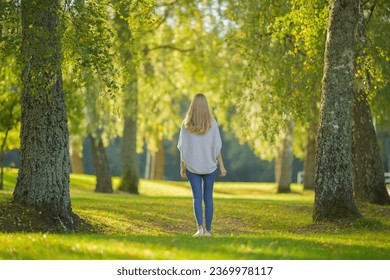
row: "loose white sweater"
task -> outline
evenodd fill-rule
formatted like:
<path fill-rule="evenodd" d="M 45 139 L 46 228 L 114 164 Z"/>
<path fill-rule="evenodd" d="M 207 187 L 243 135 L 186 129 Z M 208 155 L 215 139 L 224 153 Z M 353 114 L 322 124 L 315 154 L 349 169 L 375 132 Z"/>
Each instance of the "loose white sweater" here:
<path fill-rule="evenodd" d="M 209 174 L 213 172 L 217 169 L 217 157 L 220 152 L 222 147 L 222 143 L 217 123 L 215 119 L 213 119 L 211 127 L 207 133 L 203 135 L 197 135 L 188 131 L 185 127 L 183 121 L 181 128 L 177 147 L 180 151 L 181 158 L 185 163 L 188 170 L 193 173 L 198 174 Z"/>

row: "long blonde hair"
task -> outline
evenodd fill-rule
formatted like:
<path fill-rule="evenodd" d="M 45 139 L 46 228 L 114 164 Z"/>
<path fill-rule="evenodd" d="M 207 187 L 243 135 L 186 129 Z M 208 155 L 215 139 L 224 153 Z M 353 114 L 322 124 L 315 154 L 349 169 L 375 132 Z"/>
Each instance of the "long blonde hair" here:
<path fill-rule="evenodd" d="M 198 92 L 194 97 L 187 112 L 184 122 L 185 128 L 189 131 L 198 135 L 203 135 L 207 133 L 211 127 L 212 119 L 211 113 L 208 104 L 207 100 L 204 94 Z"/>

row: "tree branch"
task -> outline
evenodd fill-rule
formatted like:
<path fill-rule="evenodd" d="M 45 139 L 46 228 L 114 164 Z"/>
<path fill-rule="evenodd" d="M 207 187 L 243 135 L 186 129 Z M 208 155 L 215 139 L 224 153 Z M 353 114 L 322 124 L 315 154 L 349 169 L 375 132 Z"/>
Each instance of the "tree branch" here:
<path fill-rule="evenodd" d="M 165 22 L 169 15 L 172 10 L 173 6 L 179 1 L 176 0 L 172 2 L 167 4 L 166 7 L 166 9 L 163 16 L 161 20 L 156 23 L 151 29 L 153 30 L 157 29 Z M 162 5 L 160 6 L 154 6 L 157 7 L 161 7 L 166 5 Z"/>
<path fill-rule="evenodd" d="M 173 45 L 160 45 L 158 46 L 157 46 L 150 48 L 146 46 L 144 49 L 144 53 L 146 53 L 147 55 L 148 52 L 160 49 L 170 49 L 175 51 L 184 52 L 189 52 L 195 50 L 195 48 L 184 49 L 177 47 Z"/>
<path fill-rule="evenodd" d="M 370 20 L 372 16 L 377 3 L 377 1 L 374 1 L 374 2 L 371 8 L 370 9 L 370 13 L 368 18 L 364 26 L 365 29 L 369 23 Z"/>

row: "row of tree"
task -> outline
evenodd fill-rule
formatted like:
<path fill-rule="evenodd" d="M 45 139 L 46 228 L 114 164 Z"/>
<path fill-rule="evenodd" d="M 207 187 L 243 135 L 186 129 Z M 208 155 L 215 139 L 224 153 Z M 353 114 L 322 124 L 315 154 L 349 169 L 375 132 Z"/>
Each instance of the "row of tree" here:
<path fill-rule="evenodd" d="M 11 137 L 21 118 L 20 139 L 21 163 L 13 200 L 29 205 L 50 210 L 66 228 L 73 228 L 73 222 L 69 191 L 69 177 L 71 158 L 76 172 L 83 138 L 90 137 L 97 179 L 96 192 L 113 192 L 105 147 L 118 136 L 122 137 L 122 177 L 120 190 L 138 194 L 137 153 L 146 146 L 150 155 L 151 173 L 159 174 L 164 157 L 163 140 L 172 138 L 177 131 L 189 99 L 198 91 L 208 93 L 212 109 L 220 124 L 249 144 L 259 157 L 275 160 L 275 174 L 279 192 L 290 192 L 292 154 L 305 158 L 305 189 L 316 189 L 315 219 L 358 214 L 353 198 L 353 189 L 357 199 L 377 203 L 388 203 L 389 199 L 384 182 L 383 171 L 370 106 L 383 128 L 389 122 L 383 104 L 389 104 L 389 97 L 384 92 L 388 87 L 388 51 L 385 47 L 389 39 L 387 34 L 389 2 L 380 0 L 358 1 L 323 0 L 259 1 L 254 0 L 238 1 L 224 0 L 202 1 L 167 0 L 39 1 L 1 0 L 1 90 L 3 150 L 7 142 L 18 145 Z"/>

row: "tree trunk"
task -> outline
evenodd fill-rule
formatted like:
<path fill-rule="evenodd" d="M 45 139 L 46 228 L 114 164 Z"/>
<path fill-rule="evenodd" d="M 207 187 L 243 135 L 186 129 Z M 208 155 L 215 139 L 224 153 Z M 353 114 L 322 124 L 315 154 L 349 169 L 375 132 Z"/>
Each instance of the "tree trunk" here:
<path fill-rule="evenodd" d="M 136 121 L 134 121 L 130 118 L 125 118 L 125 122 L 123 136 L 122 140 L 121 155 L 122 173 L 121 184 L 119 189 L 134 194 L 138 194 L 138 185 L 139 181 L 138 172 L 138 163 L 136 151 Z"/>
<path fill-rule="evenodd" d="M 354 109 L 353 128 L 353 148 L 354 180 L 354 192 L 356 200 L 377 204 L 389 204 L 390 200 L 385 183 L 384 170 L 383 164 L 380 153 L 369 105 L 365 96 L 361 95 L 356 97 Z"/>
<path fill-rule="evenodd" d="M 122 150 L 121 167 L 121 184 L 119 189 L 134 194 L 138 194 L 139 175 L 136 148 L 136 144 L 138 101 L 137 66 L 132 53 L 129 44 L 132 44 L 132 34 L 127 20 L 128 15 L 128 8 L 123 4 L 115 17 L 115 25 L 118 35 L 120 45 L 118 47 L 122 59 L 122 63 L 127 73 L 128 77 L 126 77 L 128 83 L 125 87 L 123 101 L 124 125 L 121 152 Z"/>
<path fill-rule="evenodd" d="M 356 33 L 359 15 L 360 1 L 352 0 L 333 0 L 330 4 L 324 66 L 324 73 L 321 106 L 320 126 L 317 138 L 316 158 L 315 201 L 313 217 L 314 221 L 353 218 L 361 216 L 354 202 L 353 196 L 352 165 L 352 115 L 353 111 L 355 63 L 357 50 L 357 42 Z"/>
<path fill-rule="evenodd" d="M 357 88 L 355 96 L 355 101 L 353 113 L 352 153 L 353 157 L 354 192 L 356 200 L 377 204 L 389 204 L 390 200 L 385 183 L 384 170 L 383 164 L 380 153 L 370 108 L 367 98 L 366 90 L 369 90 L 369 74 L 366 70 L 366 81 L 363 80 L 363 69 L 357 77 Z M 358 32 L 360 44 L 359 49 L 359 56 L 361 59 L 357 67 L 364 66 L 366 55 L 364 51 L 364 47 L 366 40 L 364 25 L 364 17 L 362 9 L 359 15 L 360 16 Z"/>
<path fill-rule="evenodd" d="M 158 145 L 158 149 L 157 151 L 153 153 L 152 160 L 151 175 L 151 179 L 158 180 L 163 180 L 164 178 L 164 174 L 165 170 L 164 168 L 165 160 L 163 140 L 159 140 Z"/>
<path fill-rule="evenodd" d="M 151 160 L 152 154 L 151 156 L 151 152 L 147 147 L 146 151 L 146 155 L 145 168 L 145 179 L 150 179 L 151 177 Z"/>
<path fill-rule="evenodd" d="M 96 138 L 91 135 L 89 135 L 92 150 L 94 167 L 96 175 L 97 181 L 95 192 L 108 193 L 113 193 L 112 182 L 112 178 L 111 173 L 108 162 L 108 158 L 100 135 L 99 134 Z"/>
<path fill-rule="evenodd" d="M 62 85 L 60 31 L 60 6 L 58 0 L 27 1 L 23 0 L 21 4 L 22 20 L 22 45 L 21 50 L 23 69 L 21 78 L 23 83 L 21 105 L 22 113 L 20 142 L 21 164 L 13 197 L 14 201 L 23 204 L 45 210 L 53 215 L 54 219 L 65 229 L 73 229 L 74 225 L 69 190 L 70 161 L 69 156 L 69 139 L 66 108 Z"/>
<path fill-rule="evenodd" d="M 388 137 L 386 137 L 384 141 L 384 146 L 386 163 L 387 167 L 386 172 L 390 172 L 390 138 Z"/>
<path fill-rule="evenodd" d="M 4 153 L 1 149 L 0 154 L 0 190 L 4 189 L 3 188 L 3 184 L 4 172 L 3 159 L 4 161 Z"/>
<path fill-rule="evenodd" d="M 276 181 L 278 185 L 277 190 L 278 193 L 287 193 L 291 192 L 290 185 L 291 185 L 292 173 L 293 154 L 292 150 L 293 138 L 293 123 L 294 122 L 290 121 L 287 129 L 285 137 L 283 140 L 282 146 L 279 154 L 275 161 L 277 172 L 275 173 L 276 177 Z"/>
<path fill-rule="evenodd" d="M 315 157 L 316 139 L 315 137 L 317 124 L 313 120 L 308 130 L 307 138 L 307 142 L 304 161 L 304 173 L 303 182 L 304 190 L 314 190 L 315 180 Z"/>
<path fill-rule="evenodd" d="M 83 174 L 84 172 L 82 157 L 82 152 L 80 149 L 80 144 L 72 141 L 71 148 L 71 162 L 72 172 L 75 173 L 79 174 Z"/>
<path fill-rule="evenodd" d="M 275 182 L 278 186 L 279 184 L 279 183 L 281 175 L 281 166 L 282 160 L 281 155 L 282 147 L 281 147 L 277 155 L 274 160 L 274 164 L 275 178 Z"/>

